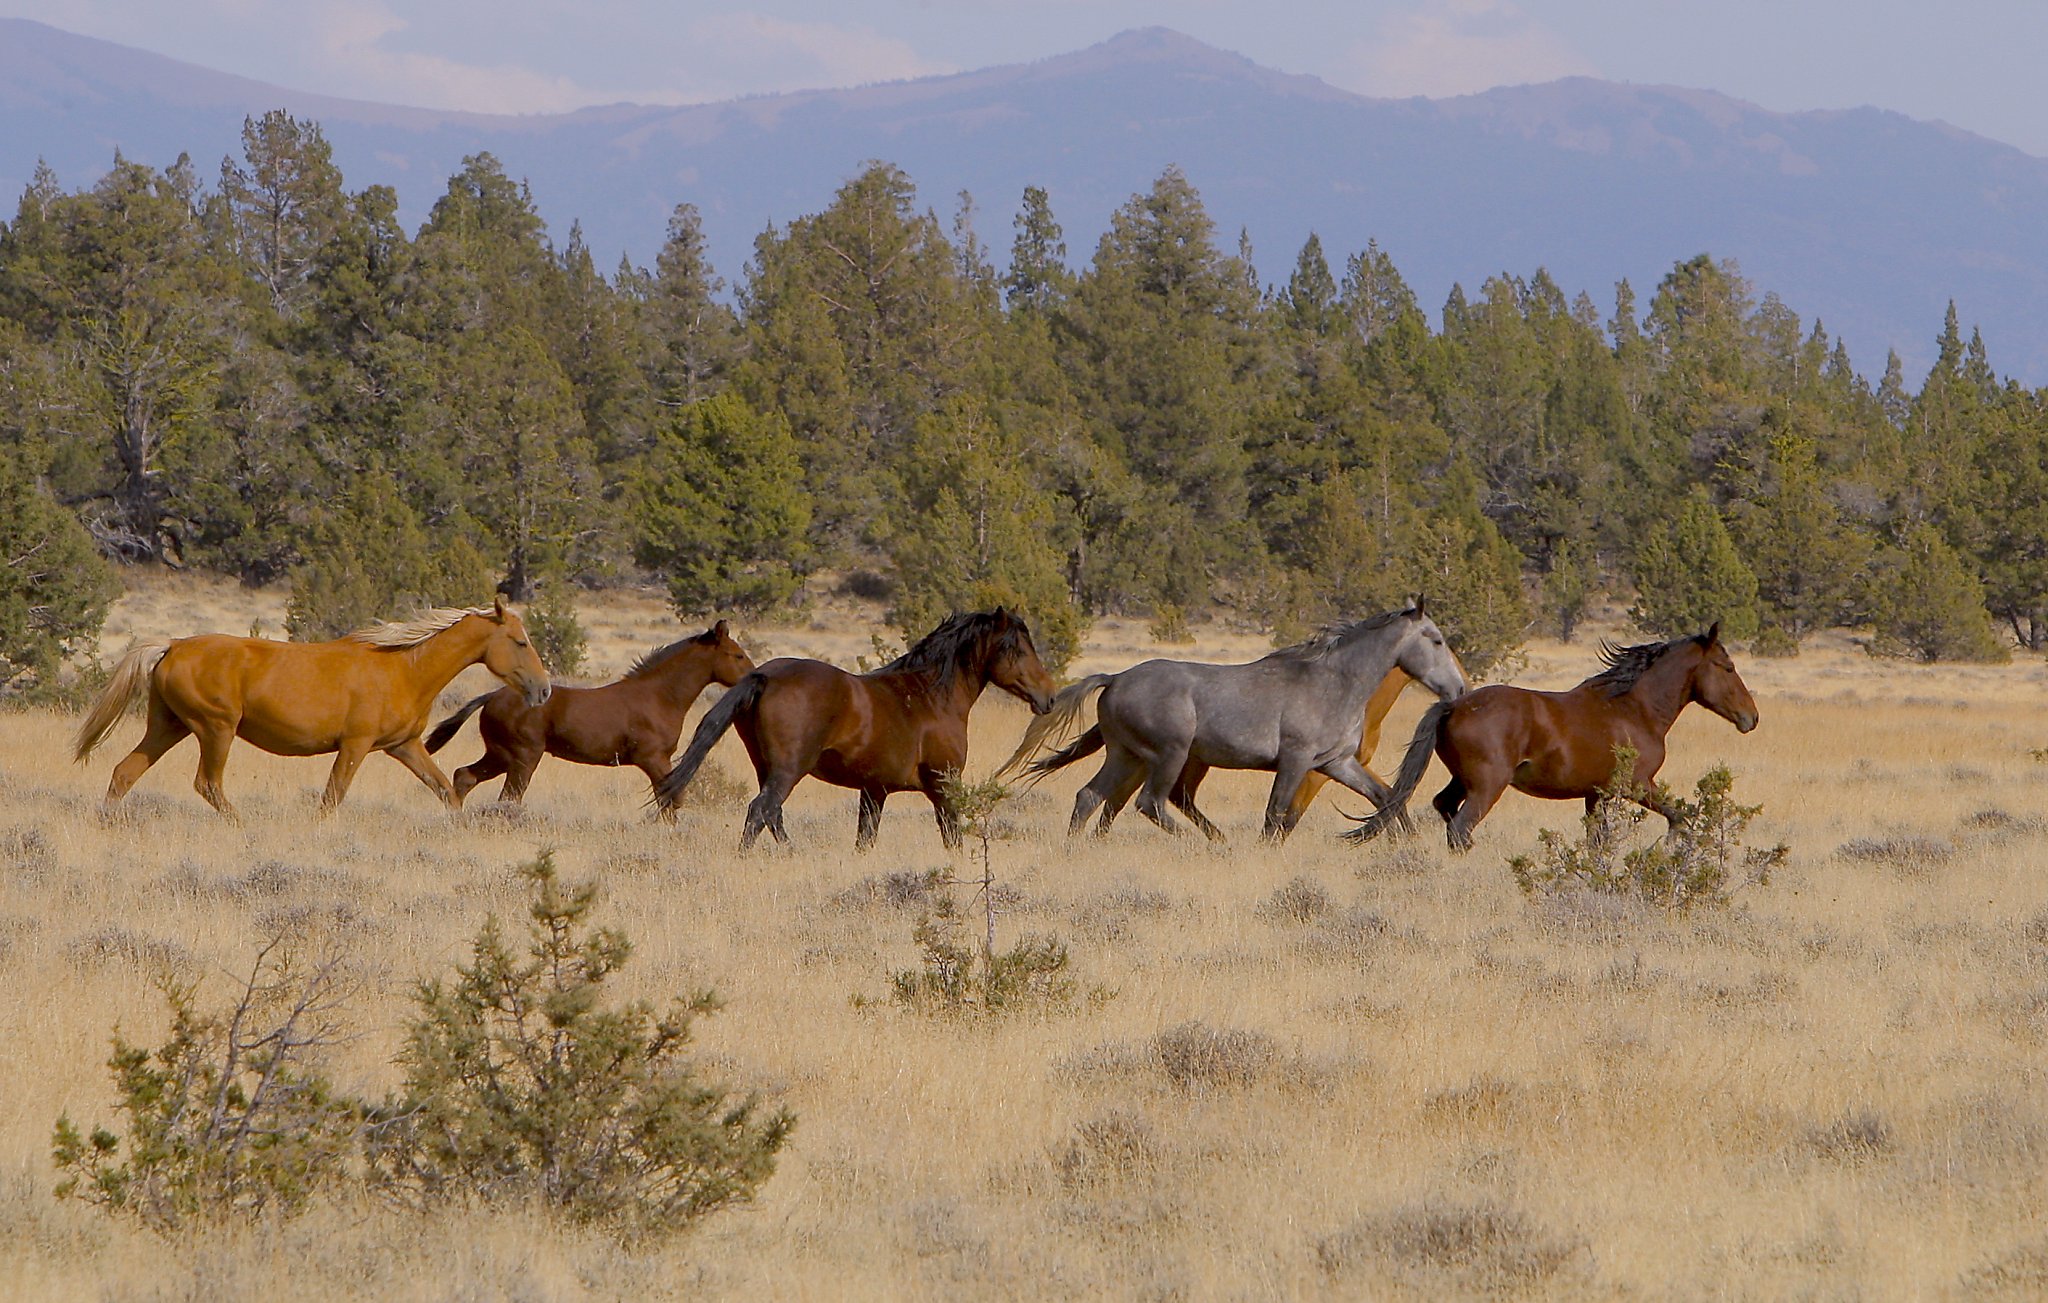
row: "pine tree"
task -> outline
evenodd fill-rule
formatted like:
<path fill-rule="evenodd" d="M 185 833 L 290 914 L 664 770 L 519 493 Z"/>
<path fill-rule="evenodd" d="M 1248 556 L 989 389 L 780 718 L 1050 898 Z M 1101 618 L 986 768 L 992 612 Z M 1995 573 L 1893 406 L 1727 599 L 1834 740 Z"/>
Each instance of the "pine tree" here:
<path fill-rule="evenodd" d="M 1924 661 L 2003 661 L 2010 658 L 2010 648 L 1999 638 L 1983 600 L 1983 587 L 1935 527 L 1922 521 L 1910 526 L 1899 546 L 1881 552 L 1871 578 L 1869 602 L 1875 634 L 1869 650 L 1876 655 L 1908 656 Z"/>
<path fill-rule="evenodd" d="M 75 517 L 36 488 L 12 455 L 0 447 L 0 696 L 27 687 L 50 687 L 65 657 L 91 649 L 121 585 Z"/>
<path fill-rule="evenodd" d="M 1869 540 L 1846 521 L 1829 495 L 1827 481 L 1818 464 L 1813 440 L 1788 430 L 1773 437 L 1760 492 L 1733 507 L 1733 532 L 1746 564 L 1755 575 L 1760 626 L 1759 649 L 1795 655 L 1802 640 L 1817 629 L 1846 619 L 1870 553 Z"/>
<path fill-rule="evenodd" d="M 479 605 L 488 599 L 492 587 L 484 557 L 461 536 L 431 546 L 416 514 L 405 501 L 393 476 L 374 467 L 357 478 L 345 499 L 315 516 L 306 530 L 305 562 L 294 571 L 285 627 L 296 641 L 322 641 L 374 622 L 398 618 L 423 607 Z"/>
<path fill-rule="evenodd" d="M 791 599 L 801 586 L 811 514 L 794 437 L 781 414 L 757 412 L 738 396 L 727 392 L 674 412 L 663 423 L 643 469 L 633 478 L 631 495 L 638 561 L 666 579 L 676 611 L 689 618 L 724 610 L 763 612 Z"/>
<path fill-rule="evenodd" d="M 1751 638 L 1757 632 L 1757 580 L 1744 561 L 1705 489 L 1697 487 L 1684 501 L 1674 518 L 1648 533 L 1638 546 L 1633 567 L 1638 596 L 1628 614 L 1645 631 L 1666 638 L 1697 632 L 1718 622 L 1727 638 Z"/>
<path fill-rule="evenodd" d="M 1047 313 L 1063 306 L 1072 291 L 1074 278 L 1066 263 L 1067 249 L 1061 228 L 1052 213 L 1047 192 L 1039 186 L 1027 186 L 1014 221 L 1015 232 L 1009 270 L 1002 283 L 1007 307 L 1013 312 Z"/>
<path fill-rule="evenodd" d="M 896 586 L 889 622 L 911 641 L 954 611 L 1006 606 L 1026 615 L 1042 659 L 1056 674 L 1076 652 L 1087 621 L 1068 593 L 1064 557 L 1055 542 L 1056 496 L 1033 476 L 1020 439 L 979 402 L 963 397 L 922 420 L 902 473 L 903 503 L 889 547 Z"/>

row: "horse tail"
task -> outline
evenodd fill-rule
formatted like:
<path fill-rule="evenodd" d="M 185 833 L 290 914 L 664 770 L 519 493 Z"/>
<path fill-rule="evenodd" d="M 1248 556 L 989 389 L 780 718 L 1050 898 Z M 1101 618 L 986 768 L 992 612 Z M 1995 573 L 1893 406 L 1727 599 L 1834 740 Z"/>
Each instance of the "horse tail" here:
<path fill-rule="evenodd" d="M 467 719 L 495 695 L 498 688 L 476 697 L 446 718 L 427 734 L 424 740 L 425 749 L 431 754 L 437 752 L 453 738 Z"/>
<path fill-rule="evenodd" d="M 1116 674 L 1096 674 L 1082 678 L 1059 692 L 1047 713 L 1032 720 L 1015 751 L 991 777 L 999 779 L 1017 768 L 1042 745 L 1057 741 L 1070 731 L 1088 696 L 1112 682 Z M 1098 732 L 1095 746 L 1102 745 Z M 1088 752 L 1075 752 L 1074 759 Z"/>
<path fill-rule="evenodd" d="M 1024 771 L 1023 780 L 1028 784 L 1034 784 L 1047 775 L 1102 749 L 1105 744 L 1099 724 L 1091 727 L 1072 743 L 1062 749 L 1031 763 Z"/>
<path fill-rule="evenodd" d="M 719 739 L 733 723 L 740 711 L 754 709 L 763 694 L 767 680 L 757 672 L 750 672 L 722 694 L 700 721 L 687 750 L 656 787 L 653 802 L 664 813 L 674 810 L 688 786 Z"/>
<path fill-rule="evenodd" d="M 74 760 L 81 763 L 87 760 L 146 686 L 150 676 L 171 645 L 167 639 L 135 643 L 116 664 L 104 689 L 82 722 L 75 737 Z"/>
<path fill-rule="evenodd" d="M 1345 840 L 1357 843 L 1369 842 L 1396 823 L 1405 830 L 1412 827 L 1405 807 L 1426 771 L 1441 728 L 1453 705 L 1452 701 L 1438 701 L 1424 713 L 1406 750 L 1392 790 L 1386 802 L 1370 816 L 1352 816 L 1359 819 L 1359 826 L 1344 834 Z"/>

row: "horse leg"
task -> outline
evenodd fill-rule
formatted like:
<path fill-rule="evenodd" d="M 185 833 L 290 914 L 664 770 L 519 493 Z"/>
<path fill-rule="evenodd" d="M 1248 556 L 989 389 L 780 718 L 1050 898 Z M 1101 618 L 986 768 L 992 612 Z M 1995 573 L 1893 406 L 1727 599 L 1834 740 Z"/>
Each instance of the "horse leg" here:
<path fill-rule="evenodd" d="M 196 773 L 194 786 L 197 793 L 219 812 L 233 820 L 239 820 L 239 814 L 225 795 L 223 780 L 227 756 L 235 737 L 235 728 L 232 722 L 223 723 L 216 721 L 196 730 L 201 750 L 200 762 Z"/>
<path fill-rule="evenodd" d="M 1099 771 L 1077 792 L 1067 834 L 1073 836 L 1081 831 L 1090 816 L 1110 798 L 1119 783 L 1124 780 L 1129 758 L 1126 753 L 1111 745 Z"/>
<path fill-rule="evenodd" d="M 505 772 L 506 768 L 502 755 L 498 750 L 487 746 L 484 756 L 472 764 L 457 769 L 451 777 L 458 807 L 471 791 L 485 782 Z"/>
<path fill-rule="evenodd" d="M 440 770 L 429 754 L 420 738 L 416 736 L 386 750 L 387 754 L 397 760 L 424 783 L 451 811 L 460 809 L 461 801 L 449 779 Z"/>
<path fill-rule="evenodd" d="M 545 753 L 538 749 L 523 748 L 510 751 L 507 761 L 506 775 L 499 797 L 499 801 L 521 803 L 534 771 Z"/>
<path fill-rule="evenodd" d="M 788 838 L 782 822 L 782 805 L 803 773 L 783 771 L 764 774 L 760 791 L 749 805 L 743 827 L 740 850 L 750 849 L 763 830 L 768 831 L 779 844 L 788 844 Z"/>
<path fill-rule="evenodd" d="M 340 746 L 320 803 L 320 812 L 324 814 L 332 811 L 344 798 L 360 765 L 370 751 L 367 741 L 345 737 Z"/>
<path fill-rule="evenodd" d="M 1392 792 L 1378 777 L 1353 757 L 1346 756 L 1309 774 L 1309 780 L 1321 776 L 1334 780 L 1365 797 L 1377 807 L 1383 807 L 1392 797 Z M 1290 809 L 1290 817 L 1285 831 L 1291 831 L 1299 815 Z M 1403 824 L 1403 835 L 1412 832 L 1412 825 Z"/>
<path fill-rule="evenodd" d="M 855 847 L 859 851 L 865 851 L 871 848 L 877 839 L 880 821 L 887 794 L 883 789 L 861 789 L 858 798 L 858 821 Z"/>
<path fill-rule="evenodd" d="M 1447 838 L 1450 848 L 1455 851 L 1469 850 L 1473 844 L 1472 831 L 1490 810 L 1507 788 L 1510 771 L 1503 767 L 1497 772 L 1491 769 L 1484 769 L 1467 776 L 1465 798 L 1447 824 Z"/>
<path fill-rule="evenodd" d="M 670 761 L 667 755 L 641 750 L 631 762 L 637 768 L 647 777 L 654 793 L 658 796 L 661 783 L 670 768 Z M 678 816 L 675 807 L 663 807 L 657 804 L 657 811 L 662 822 L 673 824 L 677 822 Z"/>
<path fill-rule="evenodd" d="M 1172 804 L 1186 815 L 1211 843 L 1222 843 L 1227 840 L 1221 830 L 1197 808 L 1194 797 L 1211 767 L 1205 763 L 1191 758 L 1184 767 L 1171 795 Z"/>
<path fill-rule="evenodd" d="M 1276 763 L 1275 774 L 1269 796 L 1261 838 L 1267 841 L 1284 841 L 1292 829 L 1294 821 L 1290 816 L 1293 800 L 1310 770 L 1304 758 L 1282 754 Z"/>
<path fill-rule="evenodd" d="M 1303 779 L 1290 802 L 1287 816 L 1289 829 L 1295 826 L 1313 802 L 1322 787 L 1329 780 L 1325 774 L 1311 770 Z"/>
<path fill-rule="evenodd" d="M 1467 789 L 1461 779 L 1454 774 L 1432 800 L 1432 805 L 1447 824 L 1454 818 L 1467 793 Z"/>
<path fill-rule="evenodd" d="M 933 806 L 943 845 L 949 851 L 959 849 L 964 842 L 959 817 L 944 788 L 942 775 L 929 775 L 923 791 Z"/>
<path fill-rule="evenodd" d="M 114 768 L 104 803 L 110 806 L 120 801 L 146 771 L 173 747 L 191 733 L 191 729 L 152 693 L 150 701 L 148 725 L 144 736 L 131 753 Z"/>
<path fill-rule="evenodd" d="M 1137 809 L 1166 832 L 1177 835 L 1183 831 L 1168 809 L 1170 792 L 1188 758 L 1187 744 L 1176 746 L 1169 744 L 1147 763 L 1143 785 L 1137 797 Z"/>

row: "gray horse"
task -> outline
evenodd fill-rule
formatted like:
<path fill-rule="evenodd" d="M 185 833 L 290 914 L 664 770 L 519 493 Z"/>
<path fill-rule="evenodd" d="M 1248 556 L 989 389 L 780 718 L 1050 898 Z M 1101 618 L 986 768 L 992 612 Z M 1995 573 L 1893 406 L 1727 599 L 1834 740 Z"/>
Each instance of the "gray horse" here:
<path fill-rule="evenodd" d="M 1357 759 L 1366 699 L 1396 664 L 1447 702 L 1467 688 L 1458 664 L 1419 597 L 1413 606 L 1335 628 L 1247 664 L 1225 665 L 1167 660 L 1150 660 L 1118 673 L 1087 676 L 1058 693 L 1050 712 L 1031 723 L 1017 751 L 997 773 L 1009 773 L 1047 741 L 1069 732 L 1088 697 L 1099 689 L 1098 723 L 1073 743 L 1028 765 L 1024 774 L 1032 782 L 1106 747 L 1104 766 L 1078 794 L 1068 832 L 1077 832 L 1099 806 L 1103 811 L 1099 831 L 1105 831 L 1136 791 L 1139 811 L 1170 833 L 1181 829 L 1166 808 L 1184 767 L 1191 759 L 1213 768 L 1264 770 L 1275 773 L 1263 831 L 1267 838 L 1284 839 L 1295 824 L 1290 802 L 1309 771 L 1319 772 L 1379 804 L 1390 794 Z M 1207 821 L 1190 808 L 1189 815 L 1208 830 Z"/>

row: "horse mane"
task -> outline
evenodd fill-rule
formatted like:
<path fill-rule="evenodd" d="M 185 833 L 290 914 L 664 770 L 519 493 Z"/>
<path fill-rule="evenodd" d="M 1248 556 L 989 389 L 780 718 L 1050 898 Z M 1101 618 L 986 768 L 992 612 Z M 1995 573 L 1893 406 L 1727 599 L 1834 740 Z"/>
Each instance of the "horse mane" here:
<path fill-rule="evenodd" d="M 494 610 L 487 608 L 440 607 L 427 610 L 401 621 L 381 622 L 356 629 L 345 635 L 346 640 L 381 648 L 407 648 L 416 646 L 470 615 L 492 616 Z"/>
<path fill-rule="evenodd" d="M 1654 642 L 1630 645 L 1619 645 L 1603 639 L 1598 650 L 1603 668 L 1583 681 L 1579 686 L 1600 685 L 1613 697 L 1627 693 L 1663 655 L 1684 643 L 1696 641 L 1691 636 L 1684 636 L 1665 642 Z"/>
<path fill-rule="evenodd" d="M 1302 642 L 1274 650 L 1259 659 L 1263 662 L 1283 661 L 1303 663 L 1321 660 L 1341 645 L 1360 635 L 1385 626 L 1414 608 L 1408 607 L 1378 614 L 1353 622 L 1328 625 Z"/>
<path fill-rule="evenodd" d="M 705 633 L 686 637 L 656 648 L 642 655 L 621 677 L 626 680 L 637 679 L 657 669 L 673 655 L 694 644 L 709 644 L 716 639 L 707 639 Z"/>
<path fill-rule="evenodd" d="M 952 614 L 901 655 L 871 673 L 876 675 L 889 674 L 918 675 L 925 677 L 933 687 L 941 689 L 950 686 L 964 653 L 980 645 L 997 626 L 998 614 L 993 611 Z M 1026 635 L 1025 622 L 1013 616 L 1005 624 L 992 651 L 998 652 L 1019 646 Z"/>

